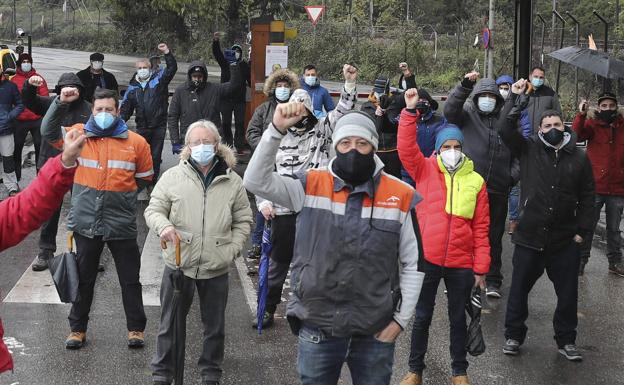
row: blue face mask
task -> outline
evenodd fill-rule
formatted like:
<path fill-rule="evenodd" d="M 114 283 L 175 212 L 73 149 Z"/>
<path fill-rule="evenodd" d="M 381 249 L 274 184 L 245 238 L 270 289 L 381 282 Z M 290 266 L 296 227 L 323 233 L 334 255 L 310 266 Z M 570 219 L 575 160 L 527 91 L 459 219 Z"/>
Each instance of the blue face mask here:
<path fill-rule="evenodd" d="M 275 90 L 275 95 L 278 101 L 286 101 L 289 99 L 290 95 L 290 88 L 286 87 L 277 87 Z"/>
<path fill-rule="evenodd" d="M 102 129 L 105 130 L 111 127 L 111 126 L 114 122 L 116 118 L 115 116 L 107 112 L 100 112 L 94 116 L 94 120 L 97 125 Z"/>
<path fill-rule="evenodd" d="M 141 68 L 137 70 L 137 74 L 138 78 L 142 80 L 146 80 L 149 78 L 150 74 L 150 70 L 147 68 Z"/>
<path fill-rule="evenodd" d="M 208 144 L 201 144 L 196 146 L 191 147 L 191 156 L 193 160 L 202 166 L 207 166 L 213 159 L 215 155 L 214 149 L 214 145 Z"/>
<path fill-rule="evenodd" d="M 491 98 L 486 96 L 482 96 L 478 98 L 478 106 L 479 110 L 485 113 L 489 113 L 493 112 L 496 106 L 496 99 Z"/>
<path fill-rule="evenodd" d="M 317 77 L 315 76 L 306 76 L 304 79 L 305 83 L 309 86 L 311 87 L 316 85 L 317 79 Z"/>
<path fill-rule="evenodd" d="M 532 78 L 531 83 L 535 88 L 537 88 L 541 87 L 544 83 L 544 79 L 536 78 Z"/>

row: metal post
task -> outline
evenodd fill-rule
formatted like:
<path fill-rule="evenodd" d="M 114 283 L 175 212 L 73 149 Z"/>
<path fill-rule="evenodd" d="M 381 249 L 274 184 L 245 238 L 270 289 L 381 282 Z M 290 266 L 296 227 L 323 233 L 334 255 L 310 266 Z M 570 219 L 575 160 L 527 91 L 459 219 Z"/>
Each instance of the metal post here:
<path fill-rule="evenodd" d="M 98 41 L 100 38 L 100 27 L 101 15 L 101 11 L 99 3 L 96 3 L 96 7 L 98 11 L 97 29 L 97 35 Z"/>
<path fill-rule="evenodd" d="M 459 61 L 460 53 L 460 33 L 461 19 L 459 19 L 455 14 L 454 16 L 454 17 L 456 21 L 457 30 L 456 28 L 457 42 L 457 61 Z"/>
<path fill-rule="evenodd" d="M 559 49 L 563 48 L 565 29 L 566 24 L 566 20 L 555 10 L 554 9 L 553 14 L 555 16 L 561 21 L 562 25 L 561 37 Z M 562 62 L 560 61 L 558 63 L 557 70 L 556 85 L 555 90 L 558 94 L 560 81 L 561 66 Z"/>
<path fill-rule="evenodd" d="M 370 20 L 371 32 L 371 37 L 374 37 L 374 33 L 373 14 L 373 0 L 370 0 L 369 3 Z"/>
<path fill-rule="evenodd" d="M 410 0 L 407 0 L 406 15 L 406 21 L 409 21 L 410 3 Z"/>
<path fill-rule="evenodd" d="M 53 34 L 54 30 L 54 5 L 50 5 L 51 15 L 51 31 Z"/>
<path fill-rule="evenodd" d="M 579 27 L 580 25 L 577 19 L 568 11 L 565 11 L 566 15 L 575 23 L 575 30 L 576 44 L 577 48 L 580 44 L 580 40 Z M 578 75 L 579 71 L 576 67 L 575 74 L 575 105 L 579 105 L 578 94 L 579 89 L 578 82 Z"/>
<path fill-rule="evenodd" d="M 72 7 L 72 40 L 75 36 L 75 10 L 73 6 Z"/>
<path fill-rule="evenodd" d="M 540 63 L 543 67 L 544 61 L 544 54 L 545 34 L 545 27 L 546 23 L 543 17 L 539 14 L 537 14 L 538 19 L 540 20 L 542 24 L 541 33 L 541 38 L 540 59 Z"/>
<path fill-rule="evenodd" d="M 12 34 L 15 34 L 17 29 L 17 25 L 16 10 L 16 0 L 13 0 L 13 14 L 12 21 L 13 23 Z"/>
<path fill-rule="evenodd" d="M 603 22 L 605 27 L 604 46 L 604 52 L 607 53 L 608 51 L 608 33 L 609 25 L 608 21 L 603 18 L 596 10 L 593 10 L 593 14 L 597 17 Z M 609 80 L 606 76 L 603 80 L 603 92 L 610 91 L 610 82 Z"/>
<path fill-rule="evenodd" d="M 492 48 L 492 32 L 494 29 L 494 0 L 489 0 L 489 17 L 488 26 L 490 33 L 488 47 L 487 49 L 488 53 L 488 66 L 487 77 L 493 80 L 494 58 L 494 54 Z"/>
<path fill-rule="evenodd" d="M 30 1 L 29 0 L 27 7 L 28 5 L 30 17 L 30 26 L 29 33 L 32 33 L 33 29 L 33 9 Z"/>
<path fill-rule="evenodd" d="M 516 73 L 516 78 L 528 78 L 529 71 L 532 64 L 531 58 L 532 50 L 532 17 L 533 0 L 518 0 L 516 9 L 517 17 L 517 25 L 518 23 L 515 39 L 515 48 L 517 61 L 516 64 L 517 71 L 513 71 Z"/>

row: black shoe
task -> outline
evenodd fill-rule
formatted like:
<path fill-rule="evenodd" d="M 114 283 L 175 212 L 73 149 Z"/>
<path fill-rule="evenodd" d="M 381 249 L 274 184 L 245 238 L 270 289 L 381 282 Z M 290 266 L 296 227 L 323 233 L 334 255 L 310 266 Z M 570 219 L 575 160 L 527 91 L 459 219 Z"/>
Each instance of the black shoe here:
<path fill-rule="evenodd" d="M 500 299 L 502 296 L 499 288 L 492 286 L 487 286 L 486 289 L 486 296 L 492 298 Z"/>
<path fill-rule="evenodd" d="M 262 329 L 266 329 L 272 326 L 274 322 L 274 313 L 269 312 L 265 311 L 263 318 L 262 325 Z M 252 325 L 254 329 L 258 329 L 258 325 L 257 316 L 254 320 Z"/>
<path fill-rule="evenodd" d="M 104 264 L 100 263 L 99 262 L 98 268 L 98 272 L 103 272 L 105 271 L 105 267 Z"/>
<path fill-rule="evenodd" d="M 583 357 L 582 356 L 578 350 L 575 344 L 568 344 L 563 347 L 558 349 L 560 354 L 561 354 L 567 359 L 571 361 L 582 361 Z"/>
<path fill-rule="evenodd" d="M 609 272 L 615 274 L 619 276 L 624 277 L 624 265 L 620 262 L 616 263 L 610 263 L 609 266 Z"/>
<path fill-rule="evenodd" d="M 48 267 L 48 263 L 49 259 L 53 257 L 53 253 L 49 251 L 41 251 L 37 256 L 37 260 L 33 263 L 32 268 L 33 271 L 44 271 L 49 268 Z"/>
<path fill-rule="evenodd" d="M 587 261 L 581 260 L 579 267 L 578 276 L 583 276 L 584 274 L 585 267 L 587 263 Z"/>
<path fill-rule="evenodd" d="M 248 251 L 247 253 L 247 257 L 250 259 L 259 259 L 261 255 L 261 246 L 259 245 L 253 245 Z"/>
<path fill-rule="evenodd" d="M 516 355 L 519 353 L 520 349 L 520 345 L 519 341 L 512 339 L 507 339 L 503 347 L 503 353 L 507 355 Z"/>

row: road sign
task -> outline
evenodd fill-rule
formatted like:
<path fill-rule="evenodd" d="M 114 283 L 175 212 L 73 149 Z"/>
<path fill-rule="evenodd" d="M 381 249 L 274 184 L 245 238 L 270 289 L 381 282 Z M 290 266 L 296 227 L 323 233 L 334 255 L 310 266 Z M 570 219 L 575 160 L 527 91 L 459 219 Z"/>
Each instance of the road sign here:
<path fill-rule="evenodd" d="M 313 25 L 316 25 L 320 17 L 323 13 L 325 8 L 325 6 L 305 6 L 306 11 Z"/>

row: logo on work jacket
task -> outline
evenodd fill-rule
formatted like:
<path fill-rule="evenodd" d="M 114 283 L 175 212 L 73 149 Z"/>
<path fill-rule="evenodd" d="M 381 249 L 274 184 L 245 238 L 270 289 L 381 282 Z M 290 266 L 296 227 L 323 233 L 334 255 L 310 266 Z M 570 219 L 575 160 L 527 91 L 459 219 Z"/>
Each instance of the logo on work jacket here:
<path fill-rule="evenodd" d="M 392 195 L 384 201 L 380 201 L 376 202 L 376 205 L 379 206 L 385 206 L 398 207 L 399 203 L 401 199 L 399 197 Z"/>

